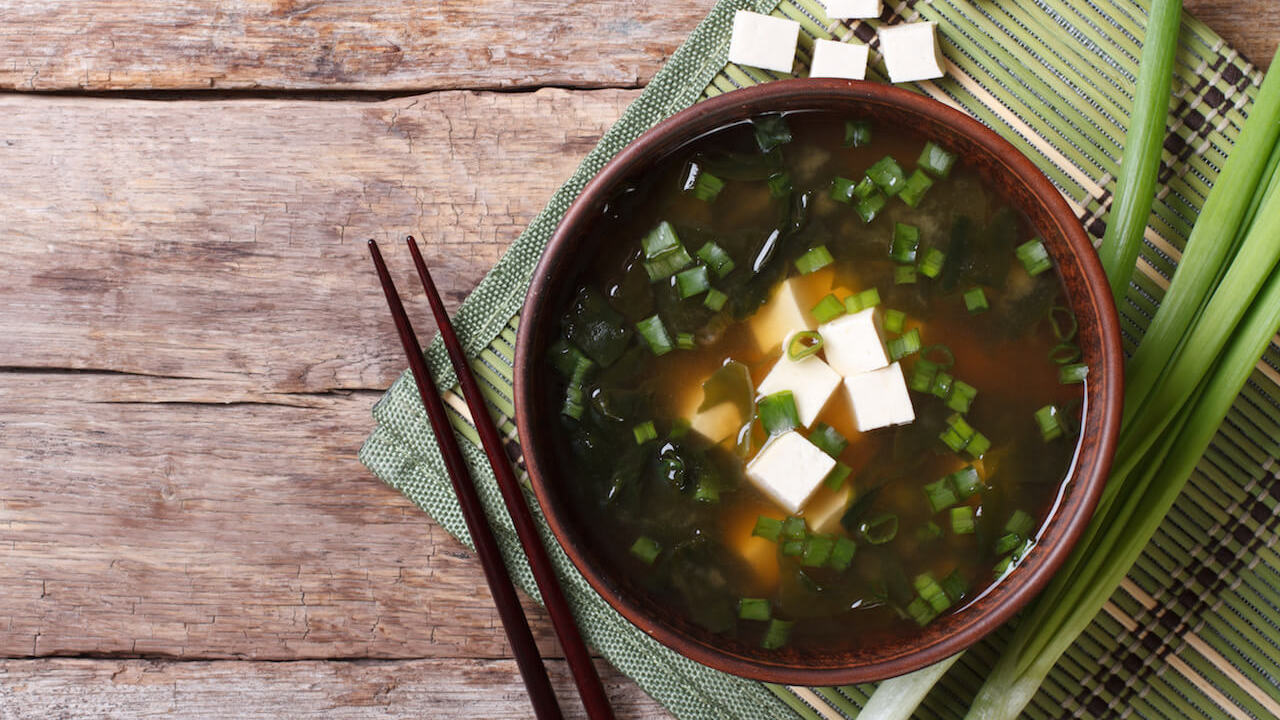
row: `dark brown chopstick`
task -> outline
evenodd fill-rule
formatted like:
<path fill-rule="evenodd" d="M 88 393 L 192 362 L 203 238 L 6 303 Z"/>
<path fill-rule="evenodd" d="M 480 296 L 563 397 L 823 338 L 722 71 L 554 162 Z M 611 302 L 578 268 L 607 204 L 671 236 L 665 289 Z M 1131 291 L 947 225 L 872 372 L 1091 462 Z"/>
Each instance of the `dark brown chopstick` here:
<path fill-rule="evenodd" d="M 503 498 L 562 647 L 588 716 L 592 720 L 613 720 L 614 716 L 600 680 L 564 595 L 548 555 L 541 541 L 519 483 L 512 470 L 499 433 L 485 405 L 484 400 L 450 320 L 414 238 L 408 237 L 406 241 L 466 401 Z"/>
<path fill-rule="evenodd" d="M 481 502 L 458 445 L 439 394 L 427 368 L 421 348 L 375 241 L 369 240 L 369 249 L 420 395 L 440 447 L 441 452 L 487 581 L 538 720 L 562 720 L 562 714 L 515 590 L 488 522 Z"/>

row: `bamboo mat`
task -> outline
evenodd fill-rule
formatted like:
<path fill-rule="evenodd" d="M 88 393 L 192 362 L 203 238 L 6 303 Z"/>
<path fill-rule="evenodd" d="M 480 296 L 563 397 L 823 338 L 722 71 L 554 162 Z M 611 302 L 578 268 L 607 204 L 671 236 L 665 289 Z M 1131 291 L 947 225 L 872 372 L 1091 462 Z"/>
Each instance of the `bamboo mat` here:
<path fill-rule="evenodd" d="M 614 153 L 649 126 L 698 100 L 785 75 L 725 64 L 733 10 L 750 9 L 798 20 L 803 27 L 795 74 L 804 77 L 814 37 L 865 42 L 873 46 L 869 79 L 884 79 L 874 29 L 883 22 L 924 19 L 938 22 L 949 75 L 910 87 L 969 113 L 1018 146 L 1057 184 L 1091 235 L 1102 238 L 1140 55 L 1147 3 L 1136 0 L 889 0 L 879 21 L 830 21 L 817 0 L 722 0 L 466 302 L 455 320 L 513 456 L 519 457 L 511 392 L 515 329 L 529 275 L 560 216 L 581 187 Z M 1276 548 L 1280 509 L 1280 371 L 1280 346 L 1271 344 L 1184 493 L 1121 588 L 1056 668 L 1026 712 L 1030 718 L 1089 717 L 1195 718 L 1280 718 L 1280 555 Z M 1261 76 L 1213 32 L 1192 18 L 1184 19 L 1157 201 L 1128 298 L 1120 308 L 1127 351 L 1133 350 L 1163 293 L 1200 207 L 1247 115 Z M 612 612 L 569 564 L 543 524 L 544 535 L 588 641 L 680 718 L 852 718 L 874 687 L 809 688 L 769 686 L 717 673 L 667 651 Z M 378 425 L 361 452 L 361 460 L 382 479 L 406 494 L 464 542 L 469 541 L 422 410 L 406 374 L 373 410 Z M 962 657 L 917 713 L 920 718 L 959 718 L 994 659 L 1004 634 L 998 632 Z M 440 347 L 428 352 L 488 507 L 501 508 L 501 501 Z M 519 585 L 538 597 L 507 518 L 499 510 L 494 525 Z"/>

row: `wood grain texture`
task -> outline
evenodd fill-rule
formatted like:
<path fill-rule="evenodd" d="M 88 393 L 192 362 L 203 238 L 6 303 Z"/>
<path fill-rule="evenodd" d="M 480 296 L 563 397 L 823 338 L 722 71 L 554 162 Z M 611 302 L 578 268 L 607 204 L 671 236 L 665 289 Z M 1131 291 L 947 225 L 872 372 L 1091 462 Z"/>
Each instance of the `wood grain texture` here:
<path fill-rule="evenodd" d="M 230 717 L 252 720 L 411 718 L 481 718 L 485 720 L 526 720 L 531 714 L 512 660 L 454 660 L 261 663 L 257 662 L 176 662 L 77 660 L 0 660 L 0 719 L 39 718 L 90 718 L 130 720 L 179 717 L 191 720 L 223 720 Z M 668 717 L 659 705 L 605 663 L 598 666 L 619 720 Z M 568 720 L 586 717 L 575 697 L 564 661 L 552 661 L 547 666 Z"/>
<path fill-rule="evenodd" d="M 391 3 L 364 0 L 182 0 L 170 3 L 117 0 L 0 0 L 0 89 L 48 91 L 169 90 L 208 89 L 425 91 L 430 89 L 503 88 L 551 85 L 580 87 L 635 86 L 645 83 L 712 6 L 713 0 L 667 3 L 584 0 L 569 3 L 547 0 L 413 0 Z M 1186 0 L 1186 9 L 1207 22 L 1248 58 L 1266 66 L 1280 38 L 1280 18 L 1272 0 Z"/>
<path fill-rule="evenodd" d="M 353 456 L 371 426 L 370 407 L 404 364 L 361 238 L 419 234 L 451 306 L 465 295 L 636 93 L 544 91 L 516 94 L 442 93 L 381 103 L 116 101 L 0 96 L 0 162 L 0 196 L 10 200 L 0 218 L 0 434 L 4 492 L 0 499 L 0 656 L 137 655 L 180 658 L 501 657 L 509 654 L 475 560 L 407 501 L 372 478 Z M 533 610 L 534 626 L 545 653 L 558 653 L 540 610 Z M 412 269 L 404 256 L 395 264 L 407 289 Z M 419 332 L 432 332 L 424 308 L 418 303 Z"/>
<path fill-rule="evenodd" d="M 648 80 L 712 6 L 712 0 L 661 3 L 602 0 L 405 0 L 397 3 L 372 0 L 176 0 L 172 2 L 133 2 L 129 0 L 0 0 L 0 88 L 21 90 L 264 89 L 342 89 L 414 92 L 435 89 L 528 87 L 536 84 L 588 87 L 641 85 Z"/>
<path fill-rule="evenodd" d="M 451 92 L 372 103 L 257 100 L 156 102 L 0 95 L 0 197 L 6 200 L 0 219 L 0 264 L 6 276 L 0 287 L 0 367 L 97 369 L 157 376 L 227 381 L 258 400 L 276 393 L 385 388 L 404 366 L 363 242 L 366 237 L 394 240 L 410 232 L 423 240 L 446 299 L 454 306 L 480 279 L 637 93 L 607 90 L 577 93 L 553 89 L 517 94 Z M 398 263 L 404 288 L 413 274 L 407 263 Z"/>

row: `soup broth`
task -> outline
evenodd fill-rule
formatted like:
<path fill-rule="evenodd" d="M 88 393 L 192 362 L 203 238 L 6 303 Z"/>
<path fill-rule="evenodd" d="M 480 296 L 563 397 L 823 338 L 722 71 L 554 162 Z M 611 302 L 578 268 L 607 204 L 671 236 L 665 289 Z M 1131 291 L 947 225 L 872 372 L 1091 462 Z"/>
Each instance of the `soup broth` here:
<path fill-rule="evenodd" d="M 1028 221 L 952 154 L 902 128 L 874 126 L 827 112 L 765 116 L 717 130 L 658 160 L 642 180 L 617 192 L 590 230 L 594 256 L 563 310 L 562 335 L 549 360 L 559 380 L 551 389 L 568 497 L 594 553 L 679 617 L 752 647 L 843 650 L 900 637 L 962 608 L 1011 571 L 1032 546 L 1075 454 L 1084 376 L 1062 287 Z M 776 383 L 769 375 L 784 362 L 796 370 Z"/>

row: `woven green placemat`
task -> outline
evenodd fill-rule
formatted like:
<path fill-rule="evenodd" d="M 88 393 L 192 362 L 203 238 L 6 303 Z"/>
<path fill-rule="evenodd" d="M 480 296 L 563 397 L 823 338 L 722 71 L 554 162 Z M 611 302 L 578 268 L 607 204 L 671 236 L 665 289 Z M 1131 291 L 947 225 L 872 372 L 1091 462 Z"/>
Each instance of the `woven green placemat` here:
<path fill-rule="evenodd" d="M 1020 148 L 1057 184 L 1092 235 L 1102 237 L 1145 25 L 1146 3 L 1135 0 L 890 0 L 880 21 L 831 22 L 817 0 L 721 0 L 458 311 L 454 321 L 499 423 L 517 456 L 511 390 L 515 329 L 530 275 L 559 218 L 586 182 L 625 144 L 658 121 L 706 97 L 781 76 L 725 63 L 733 11 L 741 8 L 797 19 L 803 27 L 795 74 L 803 76 L 814 37 L 871 43 L 873 78 L 884 79 L 874 31 L 881 22 L 924 19 L 938 22 L 948 63 L 948 78 L 911 87 L 978 117 Z M 1274 464 L 1280 449 L 1280 347 L 1271 345 L 1184 493 L 1121 589 L 1060 663 L 1027 710 L 1028 717 L 1280 717 L 1280 555 L 1276 552 L 1280 482 Z M 1127 348 L 1140 336 L 1162 294 L 1201 205 L 1246 116 L 1260 76 L 1212 31 L 1189 17 L 1184 23 L 1158 196 L 1139 267 L 1121 313 Z M 588 642 L 680 718 L 853 718 L 873 687 L 793 688 L 770 686 L 717 673 L 668 651 L 619 617 L 593 592 L 568 561 L 542 523 L 543 534 Z M 378 424 L 359 456 L 377 476 L 406 495 L 466 544 L 469 538 L 420 403 L 406 373 L 373 409 Z M 537 592 L 500 499 L 440 346 L 428 351 L 495 529 L 517 583 L 536 598 Z M 1001 632 L 965 654 L 917 713 L 924 718 L 959 718 L 996 654 Z"/>

